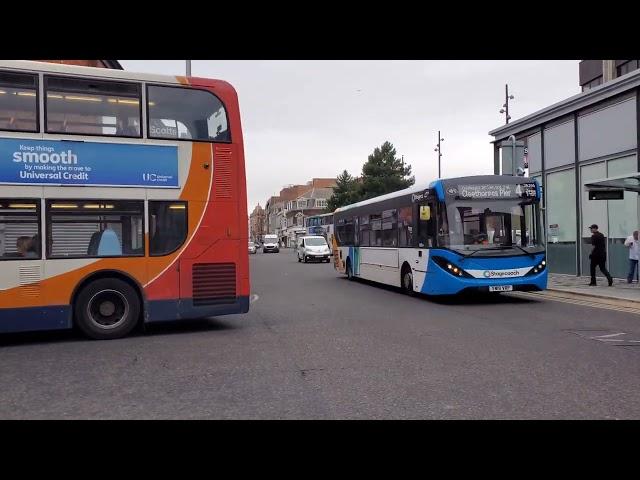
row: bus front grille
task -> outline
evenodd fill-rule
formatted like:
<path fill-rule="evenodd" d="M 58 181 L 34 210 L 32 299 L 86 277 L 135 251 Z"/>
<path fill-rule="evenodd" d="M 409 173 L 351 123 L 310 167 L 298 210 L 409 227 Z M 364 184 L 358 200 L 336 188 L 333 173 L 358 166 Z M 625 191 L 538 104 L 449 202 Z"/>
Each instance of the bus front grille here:
<path fill-rule="evenodd" d="M 233 263 L 204 263 L 202 264 L 194 264 L 192 272 L 193 306 L 199 306 L 232 303 L 236 302 L 236 265 Z"/>

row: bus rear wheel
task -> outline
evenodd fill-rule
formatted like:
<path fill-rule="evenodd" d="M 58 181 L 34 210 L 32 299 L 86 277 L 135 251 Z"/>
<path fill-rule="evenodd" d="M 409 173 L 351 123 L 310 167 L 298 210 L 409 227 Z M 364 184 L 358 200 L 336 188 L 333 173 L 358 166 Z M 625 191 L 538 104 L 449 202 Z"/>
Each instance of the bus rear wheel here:
<path fill-rule="evenodd" d="M 83 288 L 77 297 L 74 306 L 74 315 L 75 323 L 84 334 L 93 339 L 100 340 L 116 339 L 127 335 L 137 324 L 140 312 L 140 300 L 134 288 L 125 281 L 114 278 L 104 278 L 92 282 Z"/>
<path fill-rule="evenodd" d="M 402 268 L 401 282 L 402 288 L 405 293 L 412 295 L 414 294 L 413 283 L 413 277 L 411 268 L 406 265 Z"/>

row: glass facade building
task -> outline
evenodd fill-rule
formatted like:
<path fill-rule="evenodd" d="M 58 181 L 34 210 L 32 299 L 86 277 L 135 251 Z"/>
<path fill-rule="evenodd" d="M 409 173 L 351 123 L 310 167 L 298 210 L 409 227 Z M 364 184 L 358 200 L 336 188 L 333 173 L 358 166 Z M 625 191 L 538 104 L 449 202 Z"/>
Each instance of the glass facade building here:
<path fill-rule="evenodd" d="M 501 144 L 512 135 L 525 144 L 529 176 L 539 181 L 543 188 L 543 200 L 549 272 L 576 275 L 589 275 L 589 254 L 591 250 L 589 225 L 596 223 L 607 238 L 607 265 L 613 277 L 625 278 L 628 270 L 628 249 L 624 247 L 624 240 L 639 227 L 639 194 L 626 190 L 623 200 L 590 200 L 584 186 L 591 182 L 609 178 L 637 174 L 640 170 L 638 157 L 640 70 L 635 70 L 619 78 L 587 90 L 575 96 L 491 131 L 494 141 L 495 154 L 494 173 L 500 174 Z"/>

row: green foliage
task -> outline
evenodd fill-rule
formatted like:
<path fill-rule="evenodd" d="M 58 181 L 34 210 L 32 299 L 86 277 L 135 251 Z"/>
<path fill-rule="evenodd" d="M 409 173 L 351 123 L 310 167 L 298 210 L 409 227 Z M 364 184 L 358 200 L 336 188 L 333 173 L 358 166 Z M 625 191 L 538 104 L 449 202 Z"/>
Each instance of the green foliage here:
<path fill-rule="evenodd" d="M 337 177 L 337 184 L 332 195 L 328 200 L 327 212 L 332 212 L 337 208 L 371 198 L 407 188 L 415 183 L 415 177 L 411 176 L 411 166 L 403 164 L 402 160 L 396 157 L 396 150 L 390 142 L 386 141 L 380 147 L 376 147 L 362 168 L 362 175 L 359 181 L 353 177 L 345 170 Z"/>

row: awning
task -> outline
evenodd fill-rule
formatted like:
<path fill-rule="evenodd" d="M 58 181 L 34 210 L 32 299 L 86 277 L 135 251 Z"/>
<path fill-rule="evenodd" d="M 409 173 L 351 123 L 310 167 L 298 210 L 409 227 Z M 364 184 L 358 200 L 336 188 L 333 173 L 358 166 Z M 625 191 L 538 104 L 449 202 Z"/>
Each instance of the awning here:
<path fill-rule="evenodd" d="M 631 191 L 640 193 L 640 172 L 598 180 L 587 183 L 584 187 L 586 191 L 597 191 L 618 190 L 622 189 L 626 191 Z"/>

